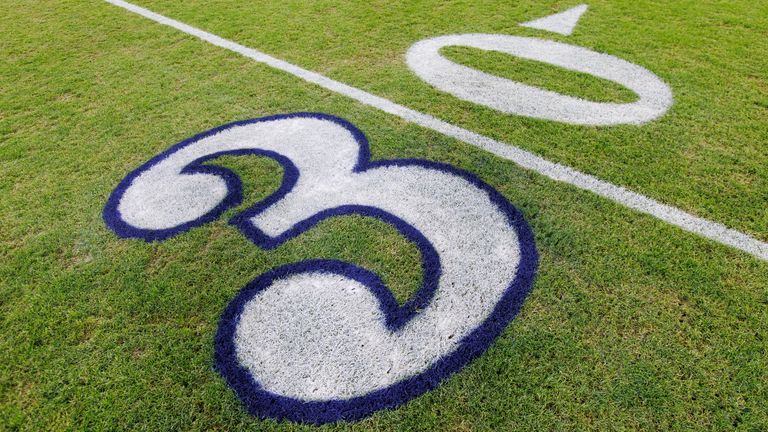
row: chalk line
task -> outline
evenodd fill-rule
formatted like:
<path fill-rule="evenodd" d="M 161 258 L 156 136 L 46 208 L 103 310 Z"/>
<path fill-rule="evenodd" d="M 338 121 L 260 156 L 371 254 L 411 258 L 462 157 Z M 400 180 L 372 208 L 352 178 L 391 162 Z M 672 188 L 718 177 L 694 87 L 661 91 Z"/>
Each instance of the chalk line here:
<path fill-rule="evenodd" d="M 232 51 L 259 62 L 283 71 L 337 93 L 344 95 L 364 104 L 480 148 L 554 180 L 570 184 L 666 222 L 690 232 L 746 252 L 768 262 L 768 244 L 722 224 L 698 217 L 640 194 L 560 164 L 552 162 L 525 150 L 487 137 L 356 88 L 231 41 L 122 0 L 104 0 L 109 3 L 137 14 L 156 22 L 173 28 L 212 44 Z"/>

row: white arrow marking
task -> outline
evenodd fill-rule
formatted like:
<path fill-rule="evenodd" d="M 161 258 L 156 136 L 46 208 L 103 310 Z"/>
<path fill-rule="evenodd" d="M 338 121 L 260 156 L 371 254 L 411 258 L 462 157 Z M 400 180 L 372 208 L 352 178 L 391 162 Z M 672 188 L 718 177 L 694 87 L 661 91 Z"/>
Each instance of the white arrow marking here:
<path fill-rule="evenodd" d="M 558 13 L 534 20 L 519 24 L 520 26 L 548 31 L 558 33 L 564 35 L 570 35 L 573 31 L 583 13 L 587 11 L 588 5 L 582 4 L 569 9 L 563 12 Z"/>

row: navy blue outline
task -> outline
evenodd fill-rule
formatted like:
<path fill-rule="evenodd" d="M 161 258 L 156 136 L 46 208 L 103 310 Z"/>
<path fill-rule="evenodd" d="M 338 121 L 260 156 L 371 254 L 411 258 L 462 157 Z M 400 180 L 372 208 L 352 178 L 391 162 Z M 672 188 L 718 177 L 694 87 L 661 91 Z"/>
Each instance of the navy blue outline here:
<path fill-rule="evenodd" d="M 384 408 L 394 408 L 436 387 L 443 380 L 483 353 L 516 316 L 532 286 L 538 265 L 538 256 L 532 232 L 521 213 L 498 192 L 474 175 L 446 164 L 416 159 L 387 160 L 371 162 L 367 138 L 357 127 L 338 117 L 320 113 L 292 113 L 229 123 L 194 136 L 171 147 L 129 174 L 112 193 L 104 210 L 105 223 L 121 237 L 141 238 L 147 241 L 163 240 L 216 219 L 230 207 L 238 205 L 242 199 L 242 187 L 239 177 L 228 169 L 202 164 L 218 156 L 253 154 L 272 158 L 284 167 L 282 185 L 270 196 L 229 220 L 250 240 L 264 249 L 272 249 L 297 236 L 330 217 L 355 213 L 378 218 L 392 225 L 409 240 L 419 247 L 422 258 L 423 284 L 410 300 L 401 306 L 376 274 L 352 264 L 334 260 L 307 260 L 278 267 L 259 276 L 246 285 L 229 304 L 221 315 L 215 341 L 215 367 L 235 391 L 250 413 L 256 416 L 318 424 L 344 420 L 358 420 Z M 219 205 L 198 219 L 173 228 L 161 230 L 146 230 L 133 227 L 123 221 L 117 209 L 120 198 L 136 177 L 181 148 L 235 126 L 297 117 L 316 118 L 333 122 L 350 131 L 360 146 L 358 161 L 353 171 L 360 172 L 379 167 L 394 166 L 418 166 L 457 175 L 485 192 L 504 214 L 520 241 L 520 263 L 515 277 L 487 319 L 461 341 L 455 351 L 436 362 L 423 372 L 386 388 L 353 399 L 309 402 L 277 395 L 262 389 L 247 370 L 238 363 L 234 343 L 234 332 L 244 305 L 260 291 L 270 286 L 275 280 L 301 272 L 317 272 L 337 274 L 350 278 L 369 288 L 379 301 L 388 328 L 393 331 L 400 328 L 429 303 L 437 287 L 441 270 L 439 256 L 427 239 L 417 230 L 398 217 L 374 207 L 349 205 L 325 210 L 295 225 L 280 236 L 270 237 L 249 222 L 250 218 L 264 211 L 287 194 L 297 182 L 300 172 L 290 160 L 276 152 L 257 150 L 241 150 L 215 153 L 193 161 L 182 172 L 219 174 L 225 181 L 230 192 Z"/>

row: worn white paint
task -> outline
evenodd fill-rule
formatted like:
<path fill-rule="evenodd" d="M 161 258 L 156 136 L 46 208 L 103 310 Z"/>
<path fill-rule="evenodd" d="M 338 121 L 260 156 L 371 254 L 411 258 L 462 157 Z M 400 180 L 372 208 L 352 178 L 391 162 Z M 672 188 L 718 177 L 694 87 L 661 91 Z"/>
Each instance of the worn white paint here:
<path fill-rule="evenodd" d="M 537 38 L 489 34 L 462 34 L 437 37 L 418 42 L 409 49 L 406 56 L 407 64 L 419 77 L 439 89 L 462 99 L 492 108 L 505 113 L 574 124 L 595 125 L 638 124 L 652 120 L 665 113 L 672 103 L 672 93 L 668 86 L 655 75 L 646 69 L 613 56 L 596 52 L 582 47 Z M 614 103 L 596 102 L 565 95 L 496 76 L 454 62 L 440 55 L 440 49 L 451 46 L 461 46 L 499 52 L 526 59 L 542 62 L 569 70 L 581 72 L 618 83 L 636 93 L 640 99 L 630 103 Z"/>
<path fill-rule="evenodd" d="M 207 32 L 122 0 L 104 0 L 110 3 L 164 25 L 171 27 L 214 45 L 224 48 L 332 91 L 349 97 L 365 105 L 371 106 L 393 115 L 472 145 L 557 181 L 563 182 L 591 192 L 622 205 L 706 238 L 743 251 L 768 262 L 768 244 L 743 233 L 718 223 L 701 218 L 643 195 L 546 159 L 515 146 L 499 141 L 451 124 L 431 116 L 324 76 Z"/>
<path fill-rule="evenodd" d="M 240 360 L 267 391 L 303 400 L 347 399 L 381 389 L 422 372 L 454 350 L 460 341 L 487 318 L 515 277 L 521 256 L 517 235 L 502 212 L 490 199 L 488 194 L 463 178 L 450 173 L 421 166 L 384 166 L 357 173 L 350 171 L 357 155 L 337 143 L 349 142 L 349 133 L 336 125 L 338 137 L 319 143 L 315 136 L 319 130 L 332 126 L 308 124 L 300 129 L 291 125 L 295 136 L 304 135 L 303 143 L 291 154 L 301 154 L 301 161 L 294 161 L 300 171 L 299 182 L 289 194 L 262 214 L 251 219 L 252 223 L 271 236 L 280 235 L 296 224 L 323 210 L 349 204 L 375 207 L 398 217 L 419 231 L 438 252 L 442 269 L 438 288 L 432 301 L 402 328 L 395 332 L 387 329 L 376 298 L 362 284 L 340 276 L 316 273 L 296 275 L 279 281 L 247 303 L 238 325 L 236 340 Z M 275 142 L 278 151 L 299 142 L 279 140 Z M 323 154 L 305 155 L 315 147 L 323 147 Z"/>
<path fill-rule="evenodd" d="M 520 26 L 542 30 L 561 34 L 566 36 L 572 34 L 581 16 L 587 11 L 588 7 L 586 4 L 581 4 L 565 11 L 519 24 Z"/>
<path fill-rule="evenodd" d="M 240 363 L 249 370 L 261 387 L 269 392 L 302 400 L 346 399 L 383 388 L 422 372 L 456 349 L 461 340 L 486 320 L 514 279 L 522 256 L 517 235 L 503 211 L 491 199 L 488 192 L 451 172 L 419 165 L 381 166 L 354 173 L 360 146 L 349 130 L 332 121 L 313 118 L 289 118 L 235 126 L 181 148 L 134 179 L 120 202 L 120 213 L 126 222 L 143 229 L 167 229 L 195 219 L 213 209 L 226 195 L 226 186 L 217 175 L 182 173 L 182 169 L 202 157 L 237 150 L 262 150 L 280 154 L 290 159 L 299 171 L 298 182 L 284 197 L 248 221 L 266 235 L 277 238 L 301 222 L 325 210 L 350 205 L 373 207 L 400 218 L 421 233 L 437 252 L 442 271 L 433 299 L 412 320 L 396 331 L 388 330 L 377 298 L 364 285 L 343 276 L 319 272 L 300 273 L 279 280 L 247 302 L 237 325 L 235 343 Z"/>

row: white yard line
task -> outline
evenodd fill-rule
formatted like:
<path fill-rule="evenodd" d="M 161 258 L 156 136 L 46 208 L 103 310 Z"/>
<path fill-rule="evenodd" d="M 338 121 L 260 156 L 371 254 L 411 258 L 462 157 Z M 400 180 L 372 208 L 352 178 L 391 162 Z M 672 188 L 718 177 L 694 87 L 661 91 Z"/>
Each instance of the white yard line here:
<path fill-rule="evenodd" d="M 308 70 L 175 20 L 122 0 L 104 0 L 161 24 L 169 26 L 200 39 L 288 73 L 332 91 L 349 97 L 364 104 L 470 144 L 555 180 L 567 183 L 591 192 L 640 212 L 645 213 L 690 232 L 743 251 L 768 262 L 768 244 L 724 225 L 701 218 L 655 200 L 563 165 L 549 161 L 530 152 L 451 124 L 436 118 Z"/>

